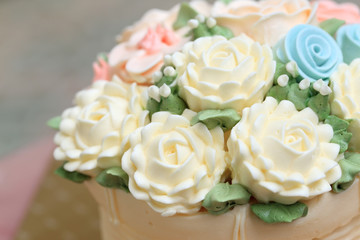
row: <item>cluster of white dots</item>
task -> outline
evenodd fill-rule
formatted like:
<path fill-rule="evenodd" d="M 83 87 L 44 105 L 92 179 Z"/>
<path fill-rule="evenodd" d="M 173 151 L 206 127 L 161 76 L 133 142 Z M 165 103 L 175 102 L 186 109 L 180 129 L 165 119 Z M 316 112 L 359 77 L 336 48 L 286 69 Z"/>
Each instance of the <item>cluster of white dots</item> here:
<path fill-rule="evenodd" d="M 206 19 L 206 17 L 200 14 L 196 16 L 195 19 L 192 19 L 188 21 L 188 26 L 191 28 L 196 28 L 198 27 L 200 23 L 202 23 L 206 22 L 207 27 L 209 28 L 213 28 L 217 23 L 216 19 L 210 17 Z"/>
<path fill-rule="evenodd" d="M 149 97 L 159 102 L 161 101 L 161 97 L 167 98 L 171 94 L 171 90 L 169 86 L 165 84 L 163 84 L 160 88 L 154 85 L 150 86 L 148 90 L 148 93 Z"/>
<path fill-rule="evenodd" d="M 327 82 L 326 82 L 321 79 L 315 81 L 313 85 L 314 90 L 318 91 L 321 95 L 325 96 L 331 94 L 332 92 L 331 88 L 329 87 Z M 286 69 L 293 77 L 297 77 L 298 73 L 298 68 L 296 62 L 292 61 L 286 65 Z M 278 85 L 282 87 L 288 86 L 287 85 L 289 81 L 289 76 L 285 74 L 282 74 L 284 75 L 279 76 L 277 80 Z M 306 78 L 299 82 L 299 89 L 304 90 L 310 87 L 311 83 L 309 79 Z"/>

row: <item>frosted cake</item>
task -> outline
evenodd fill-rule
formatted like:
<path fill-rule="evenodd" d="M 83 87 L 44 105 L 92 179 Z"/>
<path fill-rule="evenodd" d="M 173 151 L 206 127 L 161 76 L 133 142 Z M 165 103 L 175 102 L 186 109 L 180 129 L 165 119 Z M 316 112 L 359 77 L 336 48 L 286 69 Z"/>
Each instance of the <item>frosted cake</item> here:
<path fill-rule="evenodd" d="M 329 0 L 310 2 L 306 0 L 264 0 L 259 2 L 248 0 L 224 0 L 213 3 L 194 1 L 179 4 L 169 10 L 150 10 L 135 24 L 125 29 L 117 39 L 118 43 L 111 51 L 99 55 L 93 66 L 95 76 L 91 85 L 76 94 L 73 107 L 65 110 L 61 116 L 50 120 L 49 125 L 59 130 L 55 137 L 54 158 L 64 164 L 55 172 L 63 177 L 86 186 L 99 204 L 103 240 L 193 239 L 200 240 L 351 240 L 360 239 L 360 189 L 358 175 L 360 171 L 360 51 L 360 14 L 357 6 L 349 3 L 339 4 Z"/>

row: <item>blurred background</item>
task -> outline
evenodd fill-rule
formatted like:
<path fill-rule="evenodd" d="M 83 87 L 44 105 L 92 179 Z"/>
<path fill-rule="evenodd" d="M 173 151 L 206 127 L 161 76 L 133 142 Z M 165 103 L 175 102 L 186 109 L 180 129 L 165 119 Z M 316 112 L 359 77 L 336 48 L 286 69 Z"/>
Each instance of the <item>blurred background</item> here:
<path fill-rule="evenodd" d="M 38 157 L 40 152 L 47 150 L 42 163 L 49 162 L 52 150 L 51 139 L 54 132 L 46 126 L 47 120 L 62 113 L 64 109 L 72 106 L 72 100 L 76 92 L 90 85 L 93 77 L 92 64 L 99 52 L 108 52 L 115 44 L 115 38 L 124 28 L 140 18 L 150 8 L 170 9 L 178 0 L 78 0 L 0 0 L 0 164 L 0 187 L 0 216 L 17 197 L 13 190 L 15 186 L 21 186 L 25 189 L 31 189 L 20 181 L 12 186 L 6 176 L 14 173 L 6 173 L 5 166 L 12 162 L 15 169 L 22 167 L 24 173 L 31 174 L 25 167 L 19 166 L 12 159 L 22 159 L 33 156 Z M 50 172 L 46 179 L 38 178 L 38 183 L 43 182 L 42 187 L 36 197 L 17 237 L 18 240 L 42 239 L 63 240 L 86 239 L 98 239 L 99 232 L 94 202 L 90 202 L 88 193 L 74 184 L 60 179 Z M 68 212 L 62 212 L 63 208 L 70 208 L 69 202 L 81 203 L 70 205 L 79 218 L 69 219 Z M 86 230 L 83 235 L 75 237 L 82 220 Z M 59 217 L 64 217 L 66 223 L 60 228 L 68 230 L 59 234 Z M 20 215 L 12 221 L 17 223 L 9 228 L 16 229 L 24 216 Z M 1 232 L 9 221 L 0 222 L 0 240 L 3 240 Z M 22 147 L 33 143 L 37 144 L 26 150 L 22 151 Z M 26 211 L 28 204 L 24 202 L 22 212 Z M 43 141 L 37 142 L 45 136 L 51 136 Z M 358 4 L 360 0 L 346 0 Z M 16 170 L 20 178 L 26 176 Z M 29 193 L 28 198 L 32 199 L 34 193 Z M 14 216 L 10 209 L 7 216 Z M 34 154 L 29 156 L 29 151 Z M 13 161 L 1 161 L 7 159 Z M 45 227 L 49 232 L 45 233 Z M 33 235 L 29 235 L 30 230 Z"/>

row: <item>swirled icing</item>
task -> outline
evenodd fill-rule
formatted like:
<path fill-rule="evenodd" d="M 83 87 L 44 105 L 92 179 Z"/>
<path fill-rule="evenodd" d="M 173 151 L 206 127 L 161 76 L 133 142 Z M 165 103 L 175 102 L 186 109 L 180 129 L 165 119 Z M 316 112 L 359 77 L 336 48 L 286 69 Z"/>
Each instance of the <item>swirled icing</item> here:
<path fill-rule="evenodd" d="M 129 176 L 129 190 L 135 198 L 146 201 L 155 211 L 159 212 L 164 216 L 169 216 L 179 213 L 189 214 L 197 212 L 201 206 L 201 202 L 213 186 L 220 181 L 220 178 L 224 171 L 226 165 L 225 161 L 224 140 L 223 130 L 219 127 L 209 130 L 201 122 L 191 127 L 190 120 L 196 114 L 186 109 L 182 116 L 173 115 L 168 112 L 161 112 L 155 113 L 152 117 L 152 122 L 144 127 L 136 130 L 130 137 L 131 148 L 124 154 L 122 161 L 122 168 L 126 171 Z"/>
<path fill-rule="evenodd" d="M 360 57 L 360 24 L 353 24 L 349 25 L 346 25 L 342 27 L 338 30 L 336 35 L 336 39 L 342 51 L 345 63 L 349 64 L 355 59 Z"/>
<path fill-rule="evenodd" d="M 266 93 L 272 85 L 275 71 L 275 64 L 271 50 L 268 46 L 259 44 L 245 35 L 243 35 L 228 40 L 222 36 L 206 37 L 200 38 L 192 42 L 186 44 L 181 52 L 173 53 L 173 61 L 178 72 L 178 82 L 180 90 L 179 94 L 187 103 L 190 109 L 197 111 L 208 109 L 219 109 L 232 108 L 239 112 L 244 108 L 250 106 L 256 102 L 262 101 Z"/>
<path fill-rule="evenodd" d="M 318 27 L 303 24 L 296 26 L 289 31 L 284 39 L 283 39 L 276 45 L 275 50 L 276 57 L 280 60 L 285 63 L 292 61 L 296 62 L 298 66 L 298 71 L 302 78 L 306 78 L 311 81 L 315 81 L 319 79 L 328 79 L 338 66 L 343 60 L 343 56 L 339 47 L 333 38 L 326 32 Z"/>
<path fill-rule="evenodd" d="M 317 116 L 309 107 L 298 112 L 292 102 L 284 100 L 279 103 L 273 97 L 269 97 L 262 103 L 256 104 L 244 110 L 241 121 L 232 129 L 227 143 L 231 160 L 231 167 L 233 178 L 233 182 L 242 184 L 248 188 L 259 201 L 266 202 L 273 201 L 285 204 L 291 204 L 301 200 L 308 199 L 331 190 L 331 184 L 341 177 L 341 169 L 337 162 L 340 148 L 337 144 L 329 143 L 333 136 L 333 128 L 329 125 L 319 123 Z"/>

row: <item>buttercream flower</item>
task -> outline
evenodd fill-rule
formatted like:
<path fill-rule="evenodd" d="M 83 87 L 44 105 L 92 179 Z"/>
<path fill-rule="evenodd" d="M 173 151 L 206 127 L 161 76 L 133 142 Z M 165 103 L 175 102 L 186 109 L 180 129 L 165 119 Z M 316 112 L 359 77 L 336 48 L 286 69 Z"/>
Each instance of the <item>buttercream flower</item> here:
<path fill-rule="evenodd" d="M 152 117 L 152 122 L 144 127 L 139 129 L 130 136 L 131 148 L 123 155 L 122 162 L 122 168 L 126 171 L 129 176 L 129 190 L 135 198 L 146 201 L 154 210 L 165 216 L 169 216 L 178 213 L 190 214 L 198 211 L 201 207 L 201 202 L 213 186 L 219 182 L 225 168 L 224 135 L 220 127 L 210 130 L 204 125 L 200 123 L 190 126 L 190 120 L 196 114 L 188 109 L 181 115 L 173 115 L 168 112 L 161 112 L 155 113 Z"/>
<path fill-rule="evenodd" d="M 135 84 L 126 84 L 115 78 L 111 82 L 103 81 L 97 81 L 88 89 L 80 91 L 76 96 L 75 101 L 76 106 L 68 109 L 63 112 L 60 126 L 60 130 L 55 137 L 55 142 L 58 146 L 54 152 L 54 159 L 68 161 L 63 167 L 68 171 L 87 171 L 92 170 L 98 167 L 102 168 L 106 168 L 114 166 L 120 166 L 120 157 L 127 148 L 126 141 L 129 134 L 138 127 L 143 125 L 148 121 L 147 112 L 142 110 L 146 100 L 141 98 L 141 94 L 145 88 L 140 87 Z"/>
<path fill-rule="evenodd" d="M 334 18 L 340 19 L 346 21 L 347 24 L 360 23 L 360 13 L 359 8 L 356 4 L 350 3 L 343 3 L 339 4 L 331 0 L 321 0 L 319 1 L 318 2 L 318 7 L 316 15 L 319 22 Z"/>
<path fill-rule="evenodd" d="M 349 25 L 346 25 L 342 27 L 338 30 L 336 35 L 336 39 L 342 51 L 345 63 L 349 64 L 355 59 L 360 57 L 360 24 L 353 24 Z"/>
<path fill-rule="evenodd" d="M 336 72 L 331 76 L 330 81 L 331 79 L 330 85 L 332 89 L 332 93 L 330 96 L 331 109 L 331 113 L 343 119 L 352 119 L 349 129 L 353 134 L 352 138 L 350 142 L 350 149 L 360 149 L 360 94 L 359 96 L 360 88 L 360 59 L 356 59 L 349 65 L 341 64 Z"/>
<path fill-rule="evenodd" d="M 315 5 L 312 6 L 307 0 L 275 0 L 261 1 L 259 2 L 251 0 L 235 0 L 226 5 L 223 1 L 216 1 L 212 9 L 212 14 L 216 19 L 219 25 L 225 26 L 231 29 L 235 35 L 245 33 L 255 40 L 261 43 L 266 43 L 272 46 L 286 34 L 290 29 L 299 24 L 303 24 L 307 23 L 312 24 L 316 23 L 316 19 L 315 15 L 317 6 Z"/>
<path fill-rule="evenodd" d="M 110 81 L 111 79 L 111 72 L 109 64 L 107 63 L 105 59 L 101 58 L 99 58 L 98 61 L 93 63 L 93 65 L 94 77 L 93 82 L 101 80 L 105 80 Z"/>
<path fill-rule="evenodd" d="M 272 85 L 275 68 L 272 51 L 267 45 L 263 46 L 244 35 L 228 40 L 221 36 L 208 37 L 200 38 L 185 45 L 182 52 L 173 53 L 173 61 L 178 72 L 178 82 L 180 95 L 187 103 L 191 110 L 198 111 L 208 109 L 220 109 L 233 108 L 239 112 L 244 108 L 263 100 L 267 92 Z"/>
<path fill-rule="evenodd" d="M 292 61 L 296 61 L 298 68 L 298 72 L 303 79 L 308 79 L 313 82 L 320 79 L 328 79 L 338 66 L 343 60 L 341 50 L 334 39 L 325 31 L 317 27 L 309 25 L 298 25 L 290 30 L 284 39 L 283 39 L 276 45 L 275 50 L 276 57 L 280 60 L 285 63 Z"/>
<path fill-rule="evenodd" d="M 180 49 L 189 39 L 186 35 L 188 28 L 183 28 L 177 31 L 173 30 L 172 25 L 175 21 L 179 10 L 179 4 L 169 11 L 157 10 L 157 9 L 147 12 L 139 22 L 125 30 L 120 39 L 120 43 L 109 52 L 109 63 L 112 69 L 112 72 L 128 82 L 136 82 L 142 84 L 151 84 L 152 80 L 152 76 L 154 72 L 159 70 L 163 64 L 163 57 L 168 54 Z M 194 1 L 189 4 L 200 13 L 204 13 L 208 11 L 209 7 L 207 3 L 202 1 Z"/>
<path fill-rule="evenodd" d="M 330 125 L 319 123 L 317 115 L 309 107 L 299 112 L 292 102 L 285 100 L 278 103 L 276 99 L 269 97 L 262 103 L 256 104 L 244 110 L 241 121 L 233 128 L 227 143 L 231 160 L 231 166 L 233 177 L 233 182 L 242 184 L 248 188 L 259 201 L 264 202 L 274 201 L 285 204 L 291 204 L 301 200 L 308 199 L 331 190 L 330 185 L 341 177 L 341 169 L 337 161 L 340 148 L 338 144 L 330 143 L 333 136 L 333 130 Z"/>

